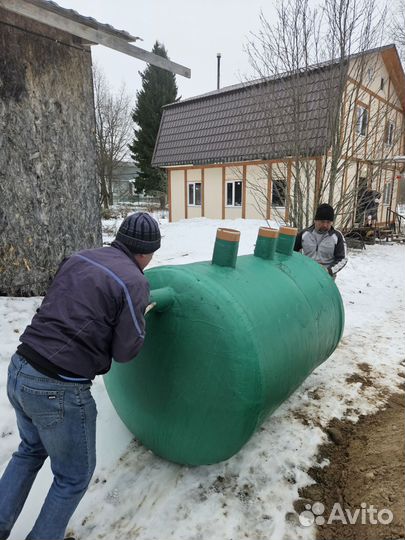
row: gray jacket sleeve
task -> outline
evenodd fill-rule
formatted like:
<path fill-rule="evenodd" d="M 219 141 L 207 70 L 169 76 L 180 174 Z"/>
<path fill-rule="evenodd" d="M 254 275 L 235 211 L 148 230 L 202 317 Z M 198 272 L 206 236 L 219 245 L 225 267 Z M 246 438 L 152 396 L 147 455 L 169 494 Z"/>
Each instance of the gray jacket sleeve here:
<path fill-rule="evenodd" d="M 112 348 L 111 353 L 113 358 L 118 362 L 127 362 L 133 359 L 139 352 L 144 343 L 145 333 L 145 320 L 144 315 L 149 299 L 149 287 L 146 281 L 140 284 L 136 291 L 131 294 L 127 291 L 123 291 L 123 307 L 113 331 Z"/>
<path fill-rule="evenodd" d="M 338 240 L 334 252 L 334 260 L 332 264 L 328 269 L 329 273 L 333 276 L 337 274 L 341 270 L 342 270 L 347 263 L 347 250 L 346 243 L 344 237 L 340 231 L 335 230 L 335 235 L 336 233 Z"/>

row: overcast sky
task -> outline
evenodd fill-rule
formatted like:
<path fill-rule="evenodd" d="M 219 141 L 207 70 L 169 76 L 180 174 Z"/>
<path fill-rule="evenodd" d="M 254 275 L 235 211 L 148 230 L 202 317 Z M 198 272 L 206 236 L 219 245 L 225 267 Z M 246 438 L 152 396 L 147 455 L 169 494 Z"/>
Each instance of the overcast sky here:
<path fill-rule="evenodd" d="M 274 2 L 267 0 L 56 0 L 60 6 L 73 9 L 85 16 L 90 16 L 102 23 L 108 23 L 120 30 L 126 30 L 132 35 L 141 37 L 144 41 L 137 41 L 135 45 L 150 51 L 157 39 L 166 46 L 170 59 L 191 69 L 191 80 L 177 75 L 179 94 L 184 98 L 203 93 L 216 89 L 216 54 L 221 51 L 221 87 L 239 83 L 250 72 L 247 56 L 243 49 L 250 31 L 257 31 L 259 27 L 259 16 L 261 8 L 268 18 L 275 14 L 272 6 Z M 117 89 L 123 81 L 127 86 L 128 92 L 135 94 L 140 85 L 139 71 L 143 71 L 146 66 L 144 62 L 98 45 L 92 48 L 94 61 L 102 67 L 112 88 Z"/>

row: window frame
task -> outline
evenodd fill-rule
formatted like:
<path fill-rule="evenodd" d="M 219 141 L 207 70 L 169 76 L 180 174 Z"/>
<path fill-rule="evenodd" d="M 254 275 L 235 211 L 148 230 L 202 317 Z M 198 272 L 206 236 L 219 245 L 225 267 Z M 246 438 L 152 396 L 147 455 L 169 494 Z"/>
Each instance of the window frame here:
<path fill-rule="evenodd" d="M 272 207 L 279 208 L 285 208 L 286 206 L 287 194 L 287 179 L 283 178 L 273 178 L 272 181 L 271 185 L 272 189 L 271 198 L 271 203 Z M 284 186 L 284 203 L 282 204 L 275 204 L 274 199 L 274 191 L 276 183 L 281 183 L 279 182 L 283 182 Z M 280 193 L 278 193 L 278 196 L 281 201 Z"/>
<path fill-rule="evenodd" d="M 384 183 L 383 194 L 383 198 L 382 203 L 387 206 L 390 205 L 391 199 L 391 195 L 393 187 L 391 181 Z"/>
<path fill-rule="evenodd" d="M 369 112 L 368 108 L 369 107 L 364 104 L 360 103 L 356 103 L 356 113 L 355 130 L 356 134 L 366 138 L 367 134 L 369 122 Z M 363 130 L 363 119 L 365 113 L 366 115 L 366 119 L 364 133 L 362 132 Z M 359 110 L 363 111 L 361 117 L 359 115 Z M 359 123 L 359 118 L 361 118 L 361 119 Z"/>
<path fill-rule="evenodd" d="M 384 143 L 388 146 L 393 146 L 394 142 L 394 136 L 395 124 L 392 120 L 388 120 L 386 125 Z"/>
<path fill-rule="evenodd" d="M 193 182 L 187 182 L 188 186 L 187 198 L 188 206 L 191 207 L 201 207 L 202 205 L 202 182 L 200 181 L 197 181 Z M 196 202 L 196 191 L 195 186 L 199 184 L 200 186 L 200 202 L 198 205 Z M 194 202 L 190 202 L 190 187 L 192 187 L 192 201 Z"/>
<path fill-rule="evenodd" d="M 243 204 L 243 181 L 241 180 L 226 180 L 225 183 L 225 207 L 230 208 L 242 208 Z M 240 204 L 235 204 L 235 198 L 236 190 L 235 188 L 237 183 L 239 183 L 241 188 L 240 199 Z M 232 204 L 228 204 L 228 185 L 232 185 Z"/>

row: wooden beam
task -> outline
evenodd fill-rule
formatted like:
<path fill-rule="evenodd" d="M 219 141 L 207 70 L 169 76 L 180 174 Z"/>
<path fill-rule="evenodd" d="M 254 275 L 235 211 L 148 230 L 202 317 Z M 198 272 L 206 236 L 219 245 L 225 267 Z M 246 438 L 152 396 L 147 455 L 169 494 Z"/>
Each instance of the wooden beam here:
<path fill-rule="evenodd" d="M 389 49 L 382 52 L 382 57 L 385 64 L 389 73 L 390 79 L 392 82 L 401 104 L 402 107 L 405 111 L 405 76 L 403 68 L 396 49 L 393 47 Z"/>
<path fill-rule="evenodd" d="M 227 162 L 226 164 L 222 163 L 205 164 L 189 165 L 163 165 L 161 166 L 173 170 L 187 170 L 199 169 L 203 167 L 207 169 L 209 168 L 236 167 L 246 165 L 248 166 L 253 165 L 265 165 L 270 164 L 285 163 L 287 158 L 279 158 L 277 159 L 263 160 Z M 310 156 L 306 157 L 300 157 L 300 161 L 308 161 L 312 160 L 317 156 Z"/>
<path fill-rule="evenodd" d="M 341 199 L 344 200 L 346 200 L 344 198 L 346 193 L 347 185 L 347 180 L 349 168 L 349 165 L 345 164 L 343 176 L 342 180 Z M 343 211 L 346 206 L 347 206 L 347 202 L 345 202 L 342 209 Z"/>
<path fill-rule="evenodd" d="M 205 217 L 205 176 L 204 172 L 205 170 L 203 167 L 201 170 L 201 217 Z"/>
<path fill-rule="evenodd" d="M 243 165 L 242 170 L 242 219 L 246 219 L 246 196 L 247 188 L 246 190 L 247 173 L 247 169 L 246 165 Z"/>
<path fill-rule="evenodd" d="M 371 121 L 371 100 L 372 96 L 370 95 L 369 94 L 368 113 L 368 117 L 367 132 L 365 136 L 364 153 L 364 158 L 366 161 L 367 157 L 367 151 L 369 136 L 369 132 L 371 131 L 370 127 Z M 375 129 L 379 129 L 377 127 L 377 125 Z"/>
<path fill-rule="evenodd" d="M 380 116 L 380 112 L 381 102 L 378 102 L 376 123 L 374 121 L 375 127 L 374 142 L 373 149 L 373 153 L 374 157 L 377 153 L 378 143 L 379 128 L 380 124 L 379 120 Z M 384 138 L 384 133 L 383 136 Z"/>
<path fill-rule="evenodd" d="M 268 166 L 267 191 L 267 198 L 266 219 L 271 219 L 271 214 L 272 194 L 272 164 L 268 162 Z"/>
<path fill-rule="evenodd" d="M 403 110 L 398 107 L 384 98 L 380 96 L 376 93 L 372 91 L 371 90 L 354 79 L 350 77 L 348 77 L 348 81 L 355 85 L 357 85 L 360 89 L 369 94 L 376 99 L 386 104 L 392 108 L 403 114 Z"/>
<path fill-rule="evenodd" d="M 287 193 L 285 209 L 285 223 L 287 224 L 289 217 L 290 210 L 289 205 L 290 196 L 291 188 L 292 165 L 292 163 L 291 159 L 288 160 L 287 169 Z"/>
<path fill-rule="evenodd" d="M 69 33 L 96 44 L 100 44 L 146 62 L 152 65 L 191 79 L 191 70 L 188 68 L 145 50 L 130 44 L 123 39 L 99 29 L 95 29 L 89 26 L 67 18 L 61 15 L 47 10 L 33 4 L 28 3 L 23 0 L 0 0 L 0 7 L 26 17 L 47 25 Z"/>
<path fill-rule="evenodd" d="M 314 201 L 314 208 L 316 208 L 320 201 L 320 186 L 321 182 L 322 166 L 322 160 L 321 156 L 316 158 L 315 169 L 315 180 Z M 309 198 L 309 193 L 308 196 Z"/>
<path fill-rule="evenodd" d="M 222 169 L 222 218 L 224 221 L 225 217 L 225 166 L 223 166 Z"/>
<path fill-rule="evenodd" d="M 188 217 L 188 174 L 186 169 L 184 172 L 184 192 L 185 212 L 185 219 L 189 218 Z"/>
<path fill-rule="evenodd" d="M 170 168 L 167 172 L 168 176 L 168 197 L 169 215 L 169 222 L 172 222 L 172 205 L 171 186 L 171 172 Z"/>

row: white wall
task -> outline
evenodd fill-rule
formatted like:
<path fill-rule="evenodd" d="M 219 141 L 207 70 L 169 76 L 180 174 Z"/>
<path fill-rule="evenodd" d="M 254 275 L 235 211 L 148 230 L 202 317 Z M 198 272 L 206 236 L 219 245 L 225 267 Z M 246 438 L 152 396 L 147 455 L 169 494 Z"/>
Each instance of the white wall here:
<path fill-rule="evenodd" d="M 204 172 L 204 213 L 205 217 L 213 219 L 222 219 L 222 168 L 216 168 L 206 168 Z"/>
<path fill-rule="evenodd" d="M 185 197 L 184 190 L 185 174 L 184 170 L 171 170 L 171 182 L 170 180 L 171 188 L 171 221 L 177 221 L 185 218 Z"/>
<path fill-rule="evenodd" d="M 266 215 L 268 198 L 268 166 L 264 165 L 253 165 L 246 167 L 246 210 L 245 217 L 248 219 L 266 219 Z"/>

